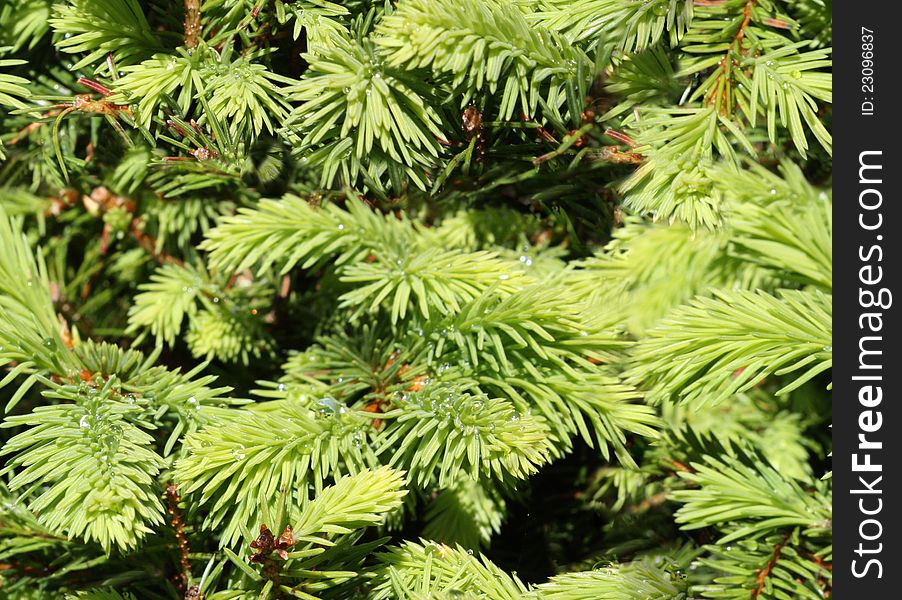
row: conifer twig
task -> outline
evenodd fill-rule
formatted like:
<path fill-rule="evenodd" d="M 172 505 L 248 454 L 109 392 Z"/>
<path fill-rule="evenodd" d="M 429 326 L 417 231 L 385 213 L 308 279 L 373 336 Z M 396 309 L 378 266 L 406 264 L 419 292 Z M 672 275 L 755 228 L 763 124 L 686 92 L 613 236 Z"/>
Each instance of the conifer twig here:
<path fill-rule="evenodd" d="M 757 0 L 747 0 L 743 9 L 743 18 L 734 37 L 727 50 L 717 67 L 720 72 L 718 85 L 714 86 L 705 99 L 707 105 L 717 105 L 718 111 L 722 114 L 728 114 L 732 111 L 731 102 L 731 86 L 730 73 L 734 53 L 743 54 L 742 44 L 746 30 L 751 21 L 753 8 L 757 5 Z"/>
<path fill-rule="evenodd" d="M 129 229 L 132 235 L 140 247 L 153 257 L 159 264 L 175 264 L 180 266 L 184 266 L 184 262 L 177 258 L 168 254 L 163 251 L 157 251 L 156 246 L 156 240 L 151 236 L 144 232 L 141 226 L 141 219 L 136 217 L 131 221 Z"/>
<path fill-rule="evenodd" d="M 166 487 L 167 511 L 170 518 L 170 522 L 175 534 L 179 549 L 179 560 L 181 569 L 178 588 L 180 593 L 186 593 L 190 579 L 191 566 L 189 556 L 189 543 L 184 531 L 185 524 L 178 506 L 180 499 L 177 485 L 173 483 L 169 483 Z"/>
<path fill-rule="evenodd" d="M 196 48 L 200 39 L 201 29 L 201 0 L 185 0 L 184 5 L 184 46 L 187 48 Z"/>
<path fill-rule="evenodd" d="M 780 553 L 787 542 L 789 538 L 788 532 L 784 537 L 783 541 L 777 544 L 774 548 L 772 556 L 764 568 L 759 571 L 756 578 L 756 587 L 752 592 L 751 599 L 757 599 L 764 589 L 766 579 L 770 576 L 776 564 L 780 557 Z"/>

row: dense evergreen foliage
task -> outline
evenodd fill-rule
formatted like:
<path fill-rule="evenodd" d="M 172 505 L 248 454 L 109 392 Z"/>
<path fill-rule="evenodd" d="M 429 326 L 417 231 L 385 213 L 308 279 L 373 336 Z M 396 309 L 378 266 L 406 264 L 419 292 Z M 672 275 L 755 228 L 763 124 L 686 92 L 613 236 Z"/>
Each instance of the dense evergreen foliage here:
<path fill-rule="evenodd" d="M 831 597 L 830 369 L 832 364 L 831 1 L 817 0 L 0 0 L 0 391 L 5 409 L 0 436 L 0 596 L 13 599 L 466 598 L 556 600 L 597 599 L 813 599 Z"/>

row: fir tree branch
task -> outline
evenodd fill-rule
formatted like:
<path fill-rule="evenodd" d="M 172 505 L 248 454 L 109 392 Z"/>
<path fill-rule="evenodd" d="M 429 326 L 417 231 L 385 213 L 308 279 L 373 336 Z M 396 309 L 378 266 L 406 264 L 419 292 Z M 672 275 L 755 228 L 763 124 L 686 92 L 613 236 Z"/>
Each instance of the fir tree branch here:
<path fill-rule="evenodd" d="M 49 21 L 51 27 L 64 38 L 57 45 L 62 51 L 70 53 L 88 53 L 71 68 L 76 70 L 98 62 L 111 52 L 117 65 L 123 66 L 132 65 L 159 48 L 160 43 L 152 31 L 137 0 L 70 0 L 54 6 L 54 16 Z"/>
<path fill-rule="evenodd" d="M 525 598 L 540 600 L 576 600 L 580 598 L 603 598 L 607 600 L 630 600 L 636 598 L 642 598 L 652 600 L 682 600 L 687 598 L 686 585 L 662 569 L 638 562 L 581 572 L 567 573 L 552 577 L 548 582 L 538 585 Z"/>
<path fill-rule="evenodd" d="M 514 600 L 522 598 L 527 589 L 516 576 L 510 576 L 484 557 L 479 558 L 459 547 L 455 548 L 422 540 L 419 544 L 414 542 L 406 542 L 379 555 L 381 566 L 372 596 L 376 600 L 385 600 L 389 598 L 414 599 L 445 593 L 452 594 L 482 594 L 498 600 Z"/>
<path fill-rule="evenodd" d="M 391 465 L 402 465 L 416 484 L 423 487 L 435 474 L 440 488 L 465 477 L 476 480 L 481 475 L 503 480 L 508 477 L 521 479 L 535 472 L 538 466 L 547 461 L 550 448 L 544 424 L 530 415 L 517 413 L 512 405 L 502 400 L 442 386 L 431 386 L 427 390 L 406 395 L 393 401 L 394 408 L 379 417 L 388 424 L 377 439 L 378 453 L 392 449 Z"/>
<path fill-rule="evenodd" d="M 754 454 L 744 456 L 740 453 L 733 457 L 716 458 L 707 456 L 704 464 L 693 463 L 694 473 L 681 472 L 679 476 L 699 487 L 675 491 L 672 496 L 675 501 L 685 503 L 677 513 L 676 520 L 685 530 L 714 525 L 728 532 L 718 543 L 725 544 L 743 538 L 754 538 L 778 528 L 800 527 L 809 535 L 817 536 L 830 531 L 832 514 L 828 498 L 802 488 L 799 482 L 788 479 Z"/>
<path fill-rule="evenodd" d="M 412 241 L 413 232 L 408 222 L 379 215 L 357 200 L 349 200 L 346 211 L 331 203 L 316 209 L 307 200 L 290 194 L 281 200 L 262 200 L 256 209 L 241 209 L 235 216 L 224 218 L 218 227 L 208 232 L 201 249 L 210 251 L 210 267 L 239 271 L 259 263 L 257 272 L 261 273 L 272 265 L 277 265 L 283 275 L 297 265 L 306 270 L 320 265 L 334 256 L 338 265 L 364 258 L 371 252 L 382 253 L 389 249 Z"/>
<path fill-rule="evenodd" d="M 145 534 L 153 532 L 149 526 L 163 523 L 162 508 L 155 479 L 164 462 L 151 448 L 152 437 L 129 422 L 129 414 L 139 411 L 140 407 L 117 400 L 114 391 L 115 380 L 111 379 L 99 390 L 89 386 L 55 386 L 49 381 L 44 382 L 51 390 L 46 395 L 67 400 L 70 404 L 39 407 L 32 414 L 7 417 L 2 426 L 28 425 L 30 429 L 11 438 L 3 447 L 1 454 L 16 453 L 5 470 L 21 467 L 9 484 L 12 490 L 35 484 L 43 487 L 42 493 L 29 504 L 48 528 L 99 543 L 108 555 L 114 546 L 125 549 L 134 548 Z M 68 452 L 60 452 L 60 446 L 66 444 Z"/>
<path fill-rule="evenodd" d="M 436 71 L 450 74 L 453 78 L 452 86 L 465 90 L 464 103 L 484 86 L 491 93 L 503 87 L 498 113 L 501 119 L 509 120 L 517 108 L 531 118 L 535 113 L 544 92 L 543 104 L 554 116 L 564 101 L 564 87 L 580 75 L 589 76 L 590 61 L 582 51 L 539 26 L 530 26 L 521 13 L 493 0 L 481 0 L 467 3 L 457 0 L 445 3 L 442 11 L 435 11 L 426 0 L 404 0 L 393 13 L 383 18 L 377 30 L 380 35 L 375 41 L 387 52 L 389 65 L 418 68 L 429 67 Z"/>
<path fill-rule="evenodd" d="M 571 42 L 590 47 L 601 45 L 615 46 L 622 52 L 637 53 L 655 47 L 663 38 L 675 48 L 693 20 L 693 0 L 665 0 L 657 3 L 625 2 L 618 0 L 543 0 L 536 2 L 526 0 L 517 3 L 525 10 L 527 20 L 538 22 L 552 31 L 562 32 Z"/>
<path fill-rule="evenodd" d="M 29 375 L 7 402 L 6 411 L 10 410 L 37 381 L 37 377 L 54 375 L 68 377 L 79 371 L 79 363 L 64 342 L 59 321 L 51 303 L 47 270 L 42 257 L 35 258 L 20 228 L 20 221 L 10 219 L 0 206 L 0 305 L 5 316 L 0 323 L 0 365 L 13 365 L 12 371 L 0 381 L 0 388 L 8 385 L 20 375 Z"/>
<path fill-rule="evenodd" d="M 232 546 L 244 532 L 252 530 L 262 508 L 274 509 L 278 495 L 284 489 L 291 501 L 288 506 L 302 507 L 307 501 L 308 486 L 319 492 L 328 478 L 347 472 L 353 474 L 379 464 L 367 439 L 368 419 L 361 413 L 351 411 L 342 403 L 327 397 L 307 406 L 295 401 L 272 402 L 261 411 L 235 411 L 223 415 L 208 427 L 188 435 L 183 442 L 188 454 L 177 462 L 175 473 L 187 495 L 201 491 L 197 500 L 200 505 L 210 504 L 204 523 L 206 528 L 221 528 L 221 545 Z M 240 500 L 235 504 L 237 490 L 244 490 Z M 253 482 L 252 488 L 247 488 L 248 482 Z"/>
<path fill-rule="evenodd" d="M 720 403 L 732 394 L 750 389 L 769 375 L 784 375 L 802 371 L 778 391 L 781 395 L 794 389 L 832 366 L 832 338 L 831 331 L 832 297 L 816 292 L 786 290 L 775 296 L 764 293 L 719 290 L 710 298 L 698 298 L 672 312 L 636 348 L 628 380 L 638 384 L 644 380 L 651 388 L 650 398 L 658 402 L 668 399 L 690 402 L 695 406 Z"/>
<path fill-rule="evenodd" d="M 286 122 L 288 138 L 301 156 L 312 164 L 323 166 L 320 184 L 328 188 L 340 173 L 342 184 L 353 185 L 362 178 L 369 185 L 378 184 L 387 172 L 395 186 L 399 183 L 398 175 L 403 171 L 420 189 L 426 189 L 422 170 L 433 163 L 439 152 L 438 139 L 444 138 L 439 114 L 431 105 L 432 96 L 427 89 L 403 71 L 386 66 L 379 49 L 368 39 L 348 39 L 332 36 L 327 47 L 315 47 L 303 57 L 312 65 L 302 79 L 287 89 L 289 99 L 298 104 Z"/>
<path fill-rule="evenodd" d="M 318 534 L 330 536 L 347 534 L 356 529 L 380 524 L 384 520 L 385 514 L 399 507 L 406 490 L 402 489 L 403 473 L 394 471 L 386 466 L 373 470 L 366 470 L 359 473 L 338 478 L 335 484 L 326 488 L 315 497 L 303 511 L 293 530 L 295 540 L 323 544 L 329 543 Z"/>

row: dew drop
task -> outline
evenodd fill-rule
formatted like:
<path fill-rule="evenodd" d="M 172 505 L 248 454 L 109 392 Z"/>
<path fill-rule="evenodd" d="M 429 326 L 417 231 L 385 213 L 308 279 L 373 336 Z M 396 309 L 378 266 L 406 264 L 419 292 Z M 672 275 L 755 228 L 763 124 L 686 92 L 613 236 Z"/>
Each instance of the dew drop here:
<path fill-rule="evenodd" d="M 800 79 L 802 75 L 801 71 L 799 70 L 793 70 L 791 73 L 791 77 L 794 79 Z"/>
<path fill-rule="evenodd" d="M 79 423 L 79 427 L 83 429 L 86 429 L 90 427 L 90 420 L 88 416 L 84 415 L 80 418 Z"/>
<path fill-rule="evenodd" d="M 343 224 L 339 224 L 338 227 L 339 230 L 343 230 L 345 229 L 345 225 Z"/>
<path fill-rule="evenodd" d="M 231 451 L 233 456 L 236 460 L 242 460 L 246 458 L 246 453 L 242 452 L 245 448 L 243 444 L 238 444 L 238 446 Z"/>
<path fill-rule="evenodd" d="M 340 402 L 334 398 L 330 397 L 324 397 L 316 402 L 317 406 L 316 411 L 321 417 L 340 417 L 347 413 L 348 409 L 344 403 Z"/>
<path fill-rule="evenodd" d="M 280 392 L 284 392 L 286 391 L 287 387 L 284 383 L 280 383 L 277 388 L 278 391 Z"/>

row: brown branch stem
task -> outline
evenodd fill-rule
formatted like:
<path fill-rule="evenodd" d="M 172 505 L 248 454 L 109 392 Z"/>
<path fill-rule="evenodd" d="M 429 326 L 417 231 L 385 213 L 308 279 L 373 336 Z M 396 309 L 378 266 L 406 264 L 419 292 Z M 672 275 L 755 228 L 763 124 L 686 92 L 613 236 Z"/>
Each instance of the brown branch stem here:
<path fill-rule="evenodd" d="M 151 255 L 155 260 L 161 264 L 174 264 L 180 266 L 185 266 L 181 260 L 162 251 L 157 251 L 156 242 L 153 237 L 143 231 L 140 218 L 136 217 L 132 219 L 129 230 L 131 234 L 141 248 Z"/>
<path fill-rule="evenodd" d="M 781 542 L 775 545 L 772 555 L 765 567 L 758 572 L 756 579 L 756 588 L 752 591 L 751 600 L 757 599 L 764 589 L 766 579 L 770 576 L 780 557 L 781 551 L 786 544 L 789 538 L 788 532 Z"/>
<path fill-rule="evenodd" d="M 179 589 L 180 593 L 185 594 L 187 590 L 191 575 L 191 565 L 189 557 L 189 543 L 184 531 L 185 524 L 178 506 L 180 499 L 177 484 L 169 483 L 166 487 L 167 511 L 170 517 L 170 524 L 174 531 L 178 545 L 181 570 L 179 577 Z"/>
<path fill-rule="evenodd" d="M 747 0 L 743 8 L 743 18 L 736 33 L 727 50 L 717 67 L 720 72 L 717 80 L 721 80 L 726 77 L 733 60 L 734 52 L 742 53 L 742 42 L 744 38 L 746 29 L 751 21 L 753 8 L 757 5 L 758 0 Z M 706 96 L 705 101 L 708 105 L 719 103 L 719 109 L 722 114 L 730 112 L 730 98 L 731 80 L 727 77 L 725 81 L 719 81 Z"/>
<path fill-rule="evenodd" d="M 201 0 L 185 0 L 184 5 L 184 47 L 193 49 L 197 47 L 201 34 L 202 29 L 201 22 Z"/>

